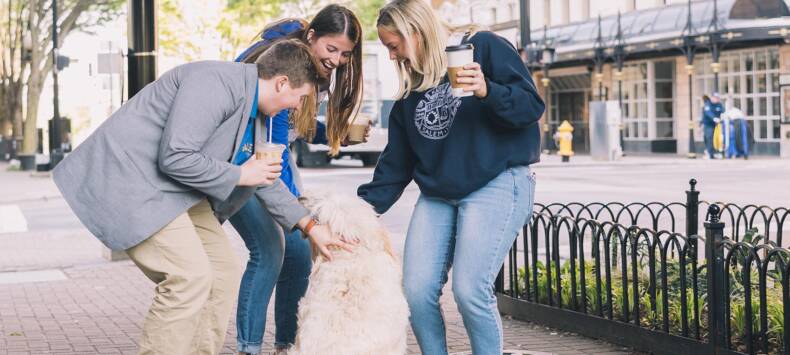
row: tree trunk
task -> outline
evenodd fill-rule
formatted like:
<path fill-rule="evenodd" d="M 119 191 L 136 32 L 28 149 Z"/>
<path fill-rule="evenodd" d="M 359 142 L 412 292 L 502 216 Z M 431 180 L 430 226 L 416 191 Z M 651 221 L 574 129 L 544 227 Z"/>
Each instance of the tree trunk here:
<path fill-rule="evenodd" d="M 41 28 L 34 26 L 30 30 L 33 43 L 42 43 L 38 46 L 34 46 L 31 56 L 30 74 L 28 79 L 27 104 L 27 110 L 24 123 L 24 140 L 22 147 L 23 154 L 34 154 L 37 148 L 37 123 L 39 102 L 45 78 L 49 75 L 53 67 L 52 58 L 52 51 L 42 51 L 52 39 L 52 26 Z M 80 0 L 67 12 L 61 11 L 59 15 L 59 30 L 58 35 L 60 48 L 73 29 L 79 16 L 90 6 L 91 1 L 85 0 Z M 42 18 L 49 14 L 40 12 L 36 2 L 31 0 L 30 5 L 34 12 L 38 12 L 38 19 Z M 43 30 L 49 31 L 44 34 Z"/>
<path fill-rule="evenodd" d="M 27 102 L 27 107 L 26 118 L 24 124 L 24 135 L 22 147 L 22 154 L 35 154 L 38 146 L 37 121 L 39 104 L 43 81 L 40 77 L 40 72 L 36 70 L 37 74 L 35 80 L 33 77 L 33 73 L 31 73 L 31 77 L 28 83 Z"/>
<path fill-rule="evenodd" d="M 22 146 L 22 154 L 35 154 L 38 146 L 37 122 L 39 103 L 45 74 L 47 65 L 41 61 L 45 61 L 49 58 L 42 58 L 42 46 L 32 46 L 30 54 L 30 62 L 29 73 L 27 83 L 27 99 L 26 112 L 24 124 L 24 134 Z M 29 16 L 28 21 L 32 22 L 35 19 L 34 14 L 38 13 L 39 20 L 46 14 L 40 13 L 36 1 L 31 0 L 29 3 Z M 30 32 L 32 43 L 39 43 L 41 31 L 39 26 L 31 26 Z M 44 64 L 43 71 L 40 64 Z"/>
<path fill-rule="evenodd" d="M 9 117 L 12 123 L 12 133 L 14 137 L 18 139 L 22 137 L 23 121 L 21 96 L 22 90 L 22 87 L 19 82 L 12 82 L 8 88 L 6 104 Z"/>

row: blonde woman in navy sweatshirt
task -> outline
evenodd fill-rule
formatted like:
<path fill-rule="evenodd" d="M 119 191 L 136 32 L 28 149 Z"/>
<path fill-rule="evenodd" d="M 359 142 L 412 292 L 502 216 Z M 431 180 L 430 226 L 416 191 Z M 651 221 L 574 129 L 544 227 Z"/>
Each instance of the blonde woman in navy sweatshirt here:
<path fill-rule="evenodd" d="M 413 180 L 418 184 L 421 194 L 413 212 L 404 249 L 404 288 L 411 312 L 411 323 L 423 355 L 447 354 L 445 327 L 439 305 L 443 285 L 448 281 L 448 271 L 453 268 L 452 289 L 470 339 L 473 354 L 502 354 L 502 327 L 492 286 L 497 273 L 514 239 L 532 211 L 535 181 L 529 166 L 539 160 L 540 133 L 537 124 L 545 108 L 527 69 L 513 46 L 498 35 L 485 31 L 463 34 L 469 29 L 454 29 L 442 23 L 424 0 L 394 0 L 381 9 L 377 23 L 379 38 L 387 48 L 400 73 L 401 95 L 390 115 L 389 140 L 375 170 L 373 181 L 358 188 L 358 195 L 372 204 L 378 213 L 385 213 L 401 195 L 405 187 Z M 461 98 L 452 96 L 446 73 L 447 61 L 444 50 L 446 45 L 467 42 L 474 46 L 474 63 L 466 66 L 459 79 L 475 95 Z"/>

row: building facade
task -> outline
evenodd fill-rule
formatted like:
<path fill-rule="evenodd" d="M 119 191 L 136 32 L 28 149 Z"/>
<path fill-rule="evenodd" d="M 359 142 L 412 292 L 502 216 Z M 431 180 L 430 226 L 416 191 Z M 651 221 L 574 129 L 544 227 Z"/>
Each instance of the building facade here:
<path fill-rule="evenodd" d="M 529 48 L 538 53 L 547 48 L 555 50 L 555 60 L 547 66 L 546 61 L 532 57 L 528 61 L 535 80 L 548 105 L 542 124 L 551 134 L 562 121 L 567 120 L 574 125 L 574 150 L 581 153 L 589 152 L 589 105 L 591 101 L 615 100 L 620 103 L 623 121 L 622 137 L 624 152 L 643 154 L 664 153 L 684 155 L 703 152 L 702 133 L 698 125 L 701 115 L 703 95 L 718 92 L 726 105 L 741 108 L 755 137 L 752 155 L 790 156 L 790 116 L 781 114 L 785 108 L 782 95 L 783 83 L 790 83 L 782 77 L 790 73 L 790 11 L 783 0 L 697 0 L 693 1 L 639 0 L 612 1 L 582 0 L 531 0 L 529 14 L 531 27 Z M 459 0 L 455 2 L 434 2 L 434 7 L 454 25 L 473 22 L 487 26 L 521 48 L 519 32 L 519 0 L 479 1 Z M 461 8 L 470 9 L 465 17 Z"/>

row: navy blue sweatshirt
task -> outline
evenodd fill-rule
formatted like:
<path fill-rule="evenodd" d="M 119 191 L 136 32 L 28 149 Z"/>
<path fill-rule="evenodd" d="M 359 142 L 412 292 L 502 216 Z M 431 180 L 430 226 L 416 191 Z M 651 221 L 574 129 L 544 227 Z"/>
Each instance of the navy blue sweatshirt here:
<path fill-rule="evenodd" d="M 480 64 L 488 84 L 488 96 L 482 100 L 474 96 L 459 98 L 453 97 L 446 77 L 439 85 L 424 92 L 413 92 L 394 104 L 389 120 L 388 142 L 376 167 L 372 181 L 359 187 L 358 195 L 372 205 L 378 213 L 384 213 L 395 203 L 412 179 L 416 181 L 422 193 L 428 196 L 450 199 L 460 199 L 481 188 L 509 167 L 528 165 L 540 161 L 540 131 L 538 122 L 546 106 L 538 94 L 531 76 L 514 47 L 505 39 L 490 32 L 479 32 L 468 40 L 474 45 L 474 61 Z"/>

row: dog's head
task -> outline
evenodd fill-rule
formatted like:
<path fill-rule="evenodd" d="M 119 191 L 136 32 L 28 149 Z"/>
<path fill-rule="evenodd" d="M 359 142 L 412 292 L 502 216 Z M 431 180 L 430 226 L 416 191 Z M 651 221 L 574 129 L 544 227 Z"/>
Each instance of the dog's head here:
<path fill-rule="evenodd" d="M 391 247 L 388 234 L 371 206 L 356 196 L 329 191 L 308 191 L 298 199 L 321 224 L 328 225 L 334 234 L 357 238 L 361 241 L 358 246 L 372 250 L 383 250 L 394 256 Z"/>

